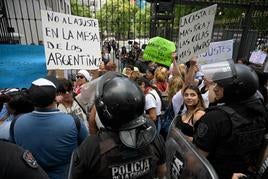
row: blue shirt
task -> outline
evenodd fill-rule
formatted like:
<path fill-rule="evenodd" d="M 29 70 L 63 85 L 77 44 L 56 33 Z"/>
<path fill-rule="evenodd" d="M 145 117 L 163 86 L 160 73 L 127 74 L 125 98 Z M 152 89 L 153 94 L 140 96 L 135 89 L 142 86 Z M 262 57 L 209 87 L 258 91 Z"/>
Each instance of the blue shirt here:
<path fill-rule="evenodd" d="M 14 126 L 14 137 L 15 143 L 21 146 L 26 149 L 30 150 L 39 164 L 47 173 L 51 179 L 62 179 L 67 178 L 68 170 L 69 165 L 72 152 L 78 145 L 78 141 L 83 141 L 88 135 L 86 127 L 81 121 L 80 125 L 81 125 L 79 136 L 77 133 L 77 128 L 73 117 L 58 110 L 54 109 L 49 111 L 35 111 L 23 115 L 18 118 Z"/>

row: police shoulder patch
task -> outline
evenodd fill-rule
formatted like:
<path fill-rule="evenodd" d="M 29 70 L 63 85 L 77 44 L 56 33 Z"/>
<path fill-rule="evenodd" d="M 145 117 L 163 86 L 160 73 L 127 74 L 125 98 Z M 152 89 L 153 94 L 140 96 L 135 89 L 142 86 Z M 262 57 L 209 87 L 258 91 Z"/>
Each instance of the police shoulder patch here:
<path fill-rule="evenodd" d="M 202 138 L 203 137 L 207 134 L 208 128 L 208 126 L 204 123 L 200 122 L 202 123 L 199 123 L 197 130 L 197 133 L 198 137 Z"/>
<path fill-rule="evenodd" d="M 22 157 L 24 162 L 32 168 L 38 168 L 38 164 L 37 162 L 30 151 L 26 150 L 25 150 Z"/>

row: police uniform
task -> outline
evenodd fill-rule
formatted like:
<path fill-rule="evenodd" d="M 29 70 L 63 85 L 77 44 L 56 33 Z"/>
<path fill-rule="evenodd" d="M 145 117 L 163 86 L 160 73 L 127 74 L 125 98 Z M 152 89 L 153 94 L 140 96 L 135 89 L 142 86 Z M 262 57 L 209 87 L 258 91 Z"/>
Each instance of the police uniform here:
<path fill-rule="evenodd" d="M 111 132 L 106 131 L 97 136 L 89 136 L 79 147 L 73 155 L 72 170 L 71 179 L 94 178 L 105 179 L 109 178 L 113 179 L 136 178 L 157 178 L 155 171 L 157 171 L 157 166 L 166 163 L 165 147 L 163 139 L 161 136 L 157 135 L 151 144 L 139 149 L 133 149 L 125 146 L 120 140 L 118 134 Z"/>
<path fill-rule="evenodd" d="M 7 141 L 1 140 L 0 141 L 0 164 L 1 162 L 0 177 L 2 179 L 19 179 L 17 178 L 26 179 L 48 179 L 47 175 L 43 170 L 37 163 L 33 156 L 29 151 L 25 150 L 18 146 Z"/>
<path fill-rule="evenodd" d="M 165 147 L 163 139 L 157 133 L 156 128 L 153 122 L 144 116 L 145 97 L 139 86 L 120 73 L 112 72 L 107 72 L 102 76 L 97 85 L 96 92 L 95 106 L 100 119 L 105 129 L 100 131 L 99 135 L 93 136 L 89 136 L 79 147 L 73 155 L 70 170 L 69 176 L 74 179 L 79 178 L 109 178 L 113 179 L 136 178 L 151 178 L 159 176 L 164 176 L 166 172 L 166 162 Z"/>
<path fill-rule="evenodd" d="M 249 168 L 254 168 L 260 151 L 259 150 L 262 144 L 264 134 L 267 123 L 265 118 L 267 117 L 263 104 L 258 100 L 254 100 L 247 104 L 239 105 L 219 106 L 209 108 L 204 116 L 202 117 L 194 135 L 193 142 L 197 147 L 204 151 L 209 152 L 208 159 L 216 171 L 220 178 L 231 178 L 233 173 L 242 173 L 249 174 Z"/>
<path fill-rule="evenodd" d="M 267 110 L 264 105 L 262 99 L 257 95 L 258 83 L 258 77 L 254 70 L 246 65 L 238 64 L 234 64 L 232 60 L 221 62 L 223 66 L 219 65 L 218 69 L 210 70 L 206 72 L 203 68 L 204 73 L 211 72 L 215 74 L 205 75 L 206 76 L 212 76 L 212 81 L 216 83 L 216 85 L 213 89 L 217 97 L 218 103 L 215 107 L 209 108 L 204 116 L 203 115 L 193 137 L 193 141 L 198 148 L 208 153 L 207 157 L 216 171 L 220 178 L 231 178 L 233 173 L 241 173 L 252 175 L 252 172 L 257 172 L 258 162 L 257 161 L 261 154 L 261 147 L 264 142 L 264 135 L 267 130 Z M 214 64 L 214 67 L 218 66 Z"/>

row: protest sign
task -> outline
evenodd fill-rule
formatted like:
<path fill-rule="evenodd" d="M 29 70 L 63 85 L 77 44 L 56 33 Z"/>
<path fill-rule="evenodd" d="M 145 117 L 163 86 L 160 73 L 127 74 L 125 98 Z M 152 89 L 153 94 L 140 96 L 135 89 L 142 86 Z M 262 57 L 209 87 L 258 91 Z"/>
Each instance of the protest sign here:
<path fill-rule="evenodd" d="M 99 25 L 97 19 L 87 18 L 48 11 L 43 10 L 41 11 L 42 19 L 42 23 L 43 35 L 46 58 L 46 63 L 47 69 L 88 69 L 97 69 L 101 60 L 101 53 L 99 33 Z"/>
<path fill-rule="evenodd" d="M 264 62 L 267 56 L 267 54 L 260 50 L 258 51 L 256 51 L 252 52 L 251 56 L 250 57 L 249 62 L 256 64 L 258 64 L 262 65 Z"/>
<path fill-rule="evenodd" d="M 206 52 L 199 55 L 198 58 L 198 63 L 202 65 L 203 64 L 207 64 L 221 61 L 229 59 L 232 59 L 233 53 L 233 40 L 228 40 L 224 41 L 214 42 L 210 43 L 209 47 L 206 51 Z"/>
<path fill-rule="evenodd" d="M 144 60 L 153 61 L 157 63 L 165 65 L 169 67 L 171 65 L 172 61 L 172 53 L 176 51 L 175 43 L 166 39 L 159 37 L 155 37 L 150 39 L 144 51 L 143 58 Z"/>
<path fill-rule="evenodd" d="M 200 54 L 206 51 L 210 44 L 211 40 L 211 36 L 213 28 L 214 20 L 216 12 L 217 6 L 216 4 L 209 7 L 199 10 L 188 15 L 184 16 L 180 19 L 179 35 L 178 50 L 178 58 L 180 63 L 182 63 L 186 62 L 191 59 L 191 58 L 197 54 Z"/>

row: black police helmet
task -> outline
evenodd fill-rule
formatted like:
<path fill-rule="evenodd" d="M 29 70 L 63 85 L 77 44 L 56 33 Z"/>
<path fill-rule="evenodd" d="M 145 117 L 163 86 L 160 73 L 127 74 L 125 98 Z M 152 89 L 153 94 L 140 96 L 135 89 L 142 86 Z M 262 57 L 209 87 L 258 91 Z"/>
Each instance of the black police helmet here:
<path fill-rule="evenodd" d="M 214 79 L 218 79 L 216 80 L 212 80 L 215 82 L 220 86 L 224 88 L 224 94 L 223 101 L 228 102 L 243 100 L 248 98 L 255 94 L 258 88 L 258 77 L 254 70 L 251 68 L 245 65 L 241 64 L 233 64 L 233 76 L 228 78 L 224 78 L 222 79 L 218 77 L 223 75 L 220 73 L 215 73 Z"/>
<path fill-rule="evenodd" d="M 144 95 L 138 86 L 120 73 L 112 72 L 108 72 L 103 75 L 97 85 L 95 104 L 97 111 L 101 121 L 106 129 L 117 131 L 132 129 L 142 125 L 146 122 L 145 118 L 143 117 L 145 101 Z"/>

